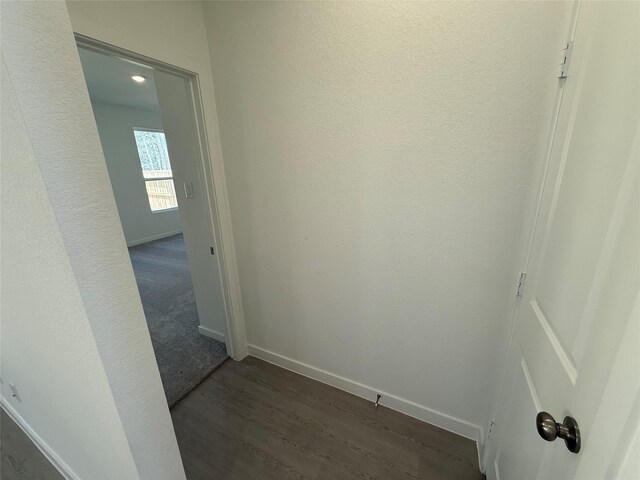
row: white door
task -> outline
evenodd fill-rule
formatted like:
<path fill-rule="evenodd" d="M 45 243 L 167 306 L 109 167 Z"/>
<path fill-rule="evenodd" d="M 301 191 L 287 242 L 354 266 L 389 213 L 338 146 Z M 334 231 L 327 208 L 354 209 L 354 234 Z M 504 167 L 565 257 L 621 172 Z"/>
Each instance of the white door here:
<path fill-rule="evenodd" d="M 200 332 L 219 340 L 225 340 L 227 335 L 226 313 L 217 251 L 210 251 L 214 244 L 211 212 L 209 208 L 208 194 L 203 181 L 204 176 L 198 154 L 197 133 L 192 105 L 192 99 L 186 79 L 167 73 L 155 71 L 154 77 L 164 130 L 171 162 L 188 260 L 200 322 Z"/>
<path fill-rule="evenodd" d="M 549 479 L 639 479 L 640 353 L 639 279 L 640 275 L 639 121 L 640 107 L 640 2 L 584 2 L 580 7 L 575 30 L 573 53 L 566 82 L 538 217 L 524 289 L 509 350 L 506 378 L 487 464 L 487 477 L 505 480 Z M 582 443 L 579 453 L 571 453 L 560 438 L 548 443 L 536 431 L 536 413 L 547 411 L 559 424 L 569 415 L 578 422 Z"/>

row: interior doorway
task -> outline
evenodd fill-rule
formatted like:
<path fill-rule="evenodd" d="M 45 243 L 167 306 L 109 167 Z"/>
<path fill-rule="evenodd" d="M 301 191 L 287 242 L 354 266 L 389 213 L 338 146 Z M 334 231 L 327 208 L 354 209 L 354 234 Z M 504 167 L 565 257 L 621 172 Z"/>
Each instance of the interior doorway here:
<path fill-rule="evenodd" d="M 169 406 L 173 407 L 227 359 L 227 313 L 206 185 L 203 179 L 202 163 L 197 140 L 197 125 L 188 82 L 184 77 L 156 69 L 141 62 L 78 46 L 79 52 L 110 179 L 165 393 Z"/>

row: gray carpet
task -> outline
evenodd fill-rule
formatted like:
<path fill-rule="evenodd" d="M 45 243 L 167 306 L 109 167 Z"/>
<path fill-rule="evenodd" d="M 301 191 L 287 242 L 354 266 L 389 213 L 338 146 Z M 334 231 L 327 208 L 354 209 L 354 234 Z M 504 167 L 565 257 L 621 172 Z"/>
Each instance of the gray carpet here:
<path fill-rule="evenodd" d="M 186 253 L 183 236 L 179 234 L 174 236 L 129 248 L 130 255 L 164 389 L 168 404 L 172 407 L 228 358 L 224 343 L 200 335 L 198 331 L 199 322 L 191 277 L 188 269 Z"/>

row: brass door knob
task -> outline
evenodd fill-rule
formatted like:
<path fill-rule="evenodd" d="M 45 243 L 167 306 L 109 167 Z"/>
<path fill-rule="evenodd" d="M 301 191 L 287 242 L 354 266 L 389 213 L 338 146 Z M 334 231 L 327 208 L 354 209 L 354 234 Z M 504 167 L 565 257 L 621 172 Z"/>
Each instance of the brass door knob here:
<path fill-rule="evenodd" d="M 548 413 L 543 411 L 538 413 L 536 417 L 536 425 L 539 435 L 544 439 L 548 441 L 553 441 L 559 437 L 564 439 L 567 449 L 573 453 L 579 453 L 581 444 L 579 427 L 574 418 L 567 416 L 562 423 L 557 423 L 553 417 Z"/>

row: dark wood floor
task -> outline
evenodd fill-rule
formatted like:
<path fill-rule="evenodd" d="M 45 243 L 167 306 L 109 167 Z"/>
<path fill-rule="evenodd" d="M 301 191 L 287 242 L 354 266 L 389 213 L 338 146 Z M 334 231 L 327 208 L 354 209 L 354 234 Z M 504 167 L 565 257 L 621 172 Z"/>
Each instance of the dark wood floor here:
<path fill-rule="evenodd" d="M 22 430 L 4 411 L 0 410 L 0 480 L 63 480 L 63 477 Z"/>
<path fill-rule="evenodd" d="M 172 410 L 172 416 L 187 476 L 191 480 L 283 480 L 288 479 L 305 480 L 396 480 L 479 480 L 485 477 L 478 472 L 476 448 L 474 442 L 380 406 L 377 410 L 370 402 L 250 357 L 241 362 L 228 361 Z M 25 480 L 58 479 L 63 478 L 24 433 L 3 411 L 1 415 L 1 453 L 0 476 L 2 480 L 21 479 Z"/>
<path fill-rule="evenodd" d="M 373 480 L 417 479 L 424 480 L 477 480 L 485 478 L 478 470 L 476 446 L 474 442 L 381 406 L 375 410 L 373 403 L 248 356 L 243 362 L 228 361 L 176 407 L 171 411 L 174 425 L 188 479 L 251 480 L 305 480 Z"/>

